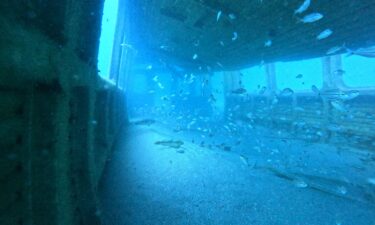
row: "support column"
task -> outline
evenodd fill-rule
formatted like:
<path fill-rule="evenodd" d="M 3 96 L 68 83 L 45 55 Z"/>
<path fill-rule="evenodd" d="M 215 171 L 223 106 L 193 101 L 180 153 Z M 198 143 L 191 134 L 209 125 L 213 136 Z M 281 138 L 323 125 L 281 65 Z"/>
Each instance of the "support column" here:
<path fill-rule="evenodd" d="M 323 89 L 338 89 L 343 88 L 345 87 L 343 83 L 342 76 L 343 72 L 342 67 L 342 60 L 341 55 L 338 55 L 334 56 L 322 57 L 323 81 Z"/>
<path fill-rule="evenodd" d="M 241 78 L 241 74 L 240 71 L 227 71 L 223 73 L 224 77 L 224 86 L 225 98 L 225 102 L 224 109 L 225 115 L 228 115 L 228 111 L 239 102 L 240 98 L 239 97 L 231 94 L 232 91 L 242 87 L 240 83 Z"/>
<path fill-rule="evenodd" d="M 331 74 L 332 82 L 334 83 L 336 87 L 341 89 L 345 88 L 342 75 L 343 75 L 342 56 L 340 55 L 334 55 L 336 56 L 331 56 Z"/>
<path fill-rule="evenodd" d="M 341 55 L 335 55 L 337 56 L 322 57 L 323 81 L 323 86 L 322 91 L 331 89 L 336 90 L 339 92 L 343 89 L 345 89 L 345 85 L 344 85 L 342 77 L 343 73 L 342 66 L 342 60 Z M 331 104 L 331 100 L 321 95 L 321 97 L 323 104 L 323 114 L 325 121 L 326 127 L 334 121 L 334 117 Z M 325 137 L 325 141 L 329 141 L 334 133 L 326 128 L 324 132 L 326 133 Z"/>
<path fill-rule="evenodd" d="M 267 93 L 268 95 L 272 95 L 276 94 L 277 90 L 276 75 L 275 64 L 273 63 L 269 64 L 266 64 L 265 66 L 267 81 Z"/>

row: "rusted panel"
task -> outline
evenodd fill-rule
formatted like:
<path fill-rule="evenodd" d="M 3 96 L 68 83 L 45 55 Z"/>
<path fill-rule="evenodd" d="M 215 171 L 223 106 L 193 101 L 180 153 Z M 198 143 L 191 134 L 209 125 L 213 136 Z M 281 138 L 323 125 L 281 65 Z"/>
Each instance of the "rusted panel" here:
<path fill-rule="evenodd" d="M 215 70 L 224 70 L 218 63 L 223 66 L 225 71 L 258 64 L 262 62 L 287 61 L 324 56 L 331 47 L 345 45 L 351 48 L 365 47 L 375 44 L 374 35 L 375 37 L 375 2 L 370 0 L 359 1 L 341 0 L 326 1 L 322 0 L 314 1 L 306 12 L 300 16 L 293 13 L 303 2 L 302 0 L 276 1 L 256 1 L 240 0 L 236 1 L 218 0 L 191 1 L 187 0 L 174 1 L 170 0 L 160 1 L 151 1 L 141 0 L 129 3 L 131 22 L 130 42 L 140 51 L 139 57 L 148 60 L 163 60 L 170 63 L 174 63 L 192 70 L 198 70 L 199 66 L 204 66 L 208 65 Z M 159 10 L 166 7 L 171 7 L 175 8 L 174 14 L 186 15 L 187 19 L 177 20 L 164 15 Z M 318 12 L 325 16 L 321 20 L 311 23 L 304 23 L 300 21 L 303 16 L 314 12 Z M 329 37 L 322 40 L 317 40 L 317 36 L 325 29 L 331 29 L 334 33 Z M 238 34 L 238 39 L 232 41 L 234 31 Z M 265 46 L 266 41 L 273 41 L 270 47 Z M 200 56 L 195 60 L 191 59 L 194 54 Z M 222 15 L 217 21 L 217 15 L 220 10 Z M 236 19 L 231 19 L 229 15 L 234 15 Z M 194 45 L 198 39 L 200 45 Z M 169 46 L 161 50 L 160 46 Z M 179 40 L 177 43 L 172 40 Z M 223 47 L 220 42 L 224 43 Z"/>

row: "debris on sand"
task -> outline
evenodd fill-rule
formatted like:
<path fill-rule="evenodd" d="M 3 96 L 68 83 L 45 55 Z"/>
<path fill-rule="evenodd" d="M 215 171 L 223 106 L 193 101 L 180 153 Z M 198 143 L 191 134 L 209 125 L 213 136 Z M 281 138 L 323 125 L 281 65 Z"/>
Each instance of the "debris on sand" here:
<path fill-rule="evenodd" d="M 156 143 L 154 144 L 159 145 L 171 148 L 179 149 L 184 143 L 183 141 L 177 140 L 176 141 L 172 140 L 165 140 L 161 141 L 154 142 Z"/>
<path fill-rule="evenodd" d="M 145 125 L 149 126 L 155 123 L 156 121 L 152 119 L 144 119 L 142 120 L 136 121 L 132 124 L 137 125 Z"/>

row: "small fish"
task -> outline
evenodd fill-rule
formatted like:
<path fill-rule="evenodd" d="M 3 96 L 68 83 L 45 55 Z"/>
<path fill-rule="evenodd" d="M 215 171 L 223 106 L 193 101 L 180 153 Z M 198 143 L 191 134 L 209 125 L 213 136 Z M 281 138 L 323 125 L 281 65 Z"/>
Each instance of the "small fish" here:
<path fill-rule="evenodd" d="M 158 82 L 158 76 L 154 76 L 153 79 L 154 82 Z"/>
<path fill-rule="evenodd" d="M 196 60 L 198 57 L 197 53 L 196 55 L 195 53 L 192 58 L 194 59 L 192 60 Z"/>
<path fill-rule="evenodd" d="M 341 69 L 338 69 L 334 71 L 333 74 L 340 76 L 344 75 L 345 74 L 345 70 Z"/>
<path fill-rule="evenodd" d="M 298 74 L 296 77 L 296 79 L 300 79 L 303 78 L 303 74 Z"/>
<path fill-rule="evenodd" d="M 301 14 L 306 11 L 309 7 L 311 3 L 311 0 L 305 0 L 302 5 L 301 4 L 299 8 L 295 10 L 294 14 Z"/>
<path fill-rule="evenodd" d="M 187 125 L 187 129 L 190 129 L 195 123 L 196 125 L 196 121 L 194 120 L 192 121 Z"/>
<path fill-rule="evenodd" d="M 345 92 L 341 95 L 341 100 L 347 101 L 350 100 L 357 98 L 360 94 L 360 92 L 356 90 L 353 90 Z"/>
<path fill-rule="evenodd" d="M 160 89 L 164 89 L 164 86 L 159 82 L 158 81 L 158 85 Z"/>
<path fill-rule="evenodd" d="M 296 187 L 299 188 L 304 188 L 308 187 L 308 184 L 302 180 L 294 180 L 293 182 Z"/>
<path fill-rule="evenodd" d="M 249 166 L 248 158 L 246 156 L 240 155 L 240 160 L 245 164 L 243 165 Z"/>
<path fill-rule="evenodd" d="M 348 56 L 352 55 L 356 55 L 365 57 L 370 58 L 375 58 L 375 46 L 370 46 L 372 47 L 364 48 L 360 48 L 356 50 L 351 50 L 347 48 L 346 49 L 348 53 Z"/>
<path fill-rule="evenodd" d="M 156 121 L 152 119 L 145 119 L 143 120 L 136 121 L 135 120 L 134 125 L 145 125 L 149 126 L 155 123 Z"/>
<path fill-rule="evenodd" d="M 158 145 L 165 146 L 167 147 L 179 149 L 184 143 L 183 141 L 177 140 L 178 141 L 170 140 L 165 140 L 161 141 L 158 141 L 153 144 Z"/>
<path fill-rule="evenodd" d="M 185 151 L 181 149 L 177 149 L 179 150 L 176 150 L 176 152 L 181 154 L 185 153 Z"/>
<path fill-rule="evenodd" d="M 343 46 L 337 46 L 333 47 L 328 50 L 327 49 L 326 55 L 332 55 L 339 52 L 339 51 L 343 50 Z"/>
<path fill-rule="evenodd" d="M 220 45 L 224 47 L 225 45 L 223 41 L 218 42 L 220 43 Z"/>
<path fill-rule="evenodd" d="M 266 94 L 265 93 L 267 89 L 267 88 L 263 86 L 259 92 L 260 95 Z"/>
<path fill-rule="evenodd" d="M 219 62 L 217 62 L 217 65 L 222 68 L 224 68 L 224 66 Z"/>
<path fill-rule="evenodd" d="M 300 21 L 304 23 L 311 23 L 321 20 L 324 16 L 322 14 L 318 13 L 313 13 L 309 14 L 302 18 Z"/>
<path fill-rule="evenodd" d="M 134 49 L 132 45 L 126 43 L 122 43 L 121 46 L 126 48 L 133 49 Z"/>
<path fill-rule="evenodd" d="M 311 89 L 314 93 L 319 94 L 320 92 L 318 88 L 314 85 L 312 85 Z"/>
<path fill-rule="evenodd" d="M 168 96 L 163 96 L 162 95 L 161 100 L 165 101 L 169 101 L 169 100 Z"/>
<path fill-rule="evenodd" d="M 271 47 L 272 45 L 272 40 L 267 40 L 264 45 L 266 47 Z"/>
<path fill-rule="evenodd" d="M 348 192 L 346 187 L 342 186 L 341 186 L 337 188 L 337 190 L 340 194 L 344 195 L 348 194 L 346 193 Z"/>
<path fill-rule="evenodd" d="M 244 94 L 248 91 L 244 88 L 237 88 L 239 89 L 232 90 L 231 93 L 234 94 Z"/>
<path fill-rule="evenodd" d="M 212 93 L 209 98 L 209 102 L 211 102 L 215 103 L 217 101 L 214 95 Z"/>
<path fill-rule="evenodd" d="M 217 19 L 216 17 L 217 22 L 218 22 L 222 14 L 222 11 L 219 11 L 217 14 Z"/>
<path fill-rule="evenodd" d="M 238 17 L 234 16 L 236 15 L 232 13 L 228 15 L 229 19 L 234 20 Z"/>
<path fill-rule="evenodd" d="M 153 68 L 152 65 L 148 65 L 146 68 L 146 70 L 151 70 Z"/>
<path fill-rule="evenodd" d="M 333 31 L 331 29 L 327 29 L 323 31 L 316 37 L 318 39 L 316 40 L 321 40 L 327 38 L 333 34 Z"/>
<path fill-rule="evenodd" d="M 342 94 L 343 96 L 343 92 L 341 90 L 337 89 L 327 89 L 325 90 L 320 92 L 319 95 L 328 99 L 336 101 L 340 101 L 341 99 Z"/>
<path fill-rule="evenodd" d="M 231 147 L 229 146 L 224 146 L 223 149 L 225 151 L 231 151 Z"/>
<path fill-rule="evenodd" d="M 337 101 L 332 101 L 331 104 L 333 107 L 334 108 L 338 111 L 343 112 L 347 111 L 346 110 L 344 106 L 341 102 Z"/>
<path fill-rule="evenodd" d="M 238 33 L 237 32 L 233 32 L 232 42 L 233 41 L 234 41 L 238 39 Z"/>
<path fill-rule="evenodd" d="M 293 90 L 289 88 L 286 88 L 282 90 L 280 94 L 285 97 L 288 97 L 293 95 L 294 93 L 294 91 Z"/>

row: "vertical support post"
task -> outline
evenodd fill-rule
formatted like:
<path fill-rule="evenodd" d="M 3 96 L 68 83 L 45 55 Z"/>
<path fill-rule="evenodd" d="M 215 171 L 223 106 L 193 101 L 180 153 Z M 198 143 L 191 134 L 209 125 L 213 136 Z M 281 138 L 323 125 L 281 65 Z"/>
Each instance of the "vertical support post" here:
<path fill-rule="evenodd" d="M 271 126 L 273 126 L 272 110 L 273 111 L 275 110 L 270 106 L 272 106 L 272 102 L 275 97 L 277 91 L 276 76 L 276 72 L 275 65 L 274 63 L 270 63 L 265 65 L 265 71 L 267 86 L 267 92 L 266 90 L 267 98 L 267 106 L 271 113 L 269 124 Z"/>
<path fill-rule="evenodd" d="M 342 79 L 342 60 L 341 55 L 335 55 L 337 56 L 324 57 L 322 58 L 323 74 L 323 89 L 338 89 L 345 88 L 345 86 Z"/>
<path fill-rule="evenodd" d="M 342 56 L 340 55 L 334 55 L 336 56 L 331 56 L 331 76 L 332 82 L 335 86 L 336 87 L 340 89 L 345 88 L 342 75 L 343 75 Z"/>
<path fill-rule="evenodd" d="M 323 87 L 322 89 L 329 89 L 333 87 L 331 75 L 331 57 L 322 57 L 322 63 Z"/>
<path fill-rule="evenodd" d="M 326 57 L 322 58 L 323 74 L 323 91 L 327 89 L 335 89 L 338 93 L 342 89 L 346 88 L 343 82 L 342 73 L 342 56 L 340 55 L 336 55 L 334 56 Z M 322 97 L 324 113 L 327 125 L 331 122 L 332 122 L 333 118 L 331 106 L 331 100 L 328 99 L 324 97 Z M 331 135 L 326 135 L 329 136 Z"/>
<path fill-rule="evenodd" d="M 323 86 L 322 90 L 332 89 L 336 87 L 334 81 L 333 83 L 332 74 L 332 62 L 331 57 L 323 57 L 322 60 L 322 68 L 323 82 Z M 325 139 L 324 141 L 328 142 L 331 138 L 332 134 L 330 130 L 329 131 L 328 126 L 332 120 L 332 112 L 330 104 L 330 101 L 326 98 L 322 96 L 321 96 L 323 107 L 323 114 L 325 126 L 324 127 Z"/>
<path fill-rule="evenodd" d="M 203 86 L 202 92 L 202 96 L 207 97 L 209 97 L 212 92 L 212 88 L 210 87 L 212 87 L 211 82 L 211 78 L 210 74 L 207 73 L 202 76 L 203 78 L 203 83 L 202 88 Z"/>
<path fill-rule="evenodd" d="M 73 223 L 74 219 L 73 217 L 74 213 L 72 208 L 73 202 L 71 198 L 70 193 L 72 193 L 71 185 L 69 174 L 70 170 L 69 139 L 69 121 L 70 109 L 69 105 L 70 95 L 68 91 L 66 93 L 60 94 L 57 97 L 56 114 L 55 112 L 54 124 L 56 124 L 56 141 L 55 145 L 56 157 L 56 176 L 57 176 L 56 183 L 56 202 L 59 202 L 57 209 L 57 218 L 58 224 L 66 224 Z"/>
<path fill-rule="evenodd" d="M 32 160 L 33 152 L 33 142 L 34 118 L 34 100 L 35 102 L 34 95 L 34 81 L 33 79 L 29 87 L 28 93 L 30 93 L 27 104 L 27 109 L 28 113 L 27 118 L 28 123 L 27 127 L 27 152 L 24 159 L 27 163 L 26 177 L 25 186 L 28 188 L 25 188 L 27 193 L 27 201 L 26 224 L 32 225 L 34 224 L 33 217 L 33 188 L 32 190 L 33 184 L 33 164 Z"/>
<path fill-rule="evenodd" d="M 224 72 L 225 82 L 225 89 L 228 93 L 229 92 L 236 89 L 240 88 L 240 72 L 238 71 L 228 71 Z"/>
<path fill-rule="evenodd" d="M 120 76 L 122 77 L 122 87 L 124 91 L 125 92 L 127 88 L 128 80 L 128 78 L 132 70 L 133 57 L 134 55 L 133 51 L 126 51 L 127 54 L 122 56 L 122 60 L 120 61 L 124 61 L 126 62 L 122 64 L 119 73 L 120 71 Z M 122 73 L 124 74 L 121 75 L 121 73 Z"/>
<path fill-rule="evenodd" d="M 275 65 L 274 63 L 270 63 L 265 65 L 266 74 L 267 86 L 268 91 L 267 92 L 268 95 L 272 95 L 276 94 L 277 89 L 276 76 L 276 70 Z"/>
<path fill-rule="evenodd" d="M 229 109 L 233 103 L 233 98 L 230 94 L 231 92 L 237 88 L 236 83 L 238 84 L 239 79 L 238 81 L 236 78 L 236 76 L 234 71 L 225 71 L 223 75 L 224 75 L 224 84 L 225 102 L 224 109 L 225 115 L 227 115 Z"/>

